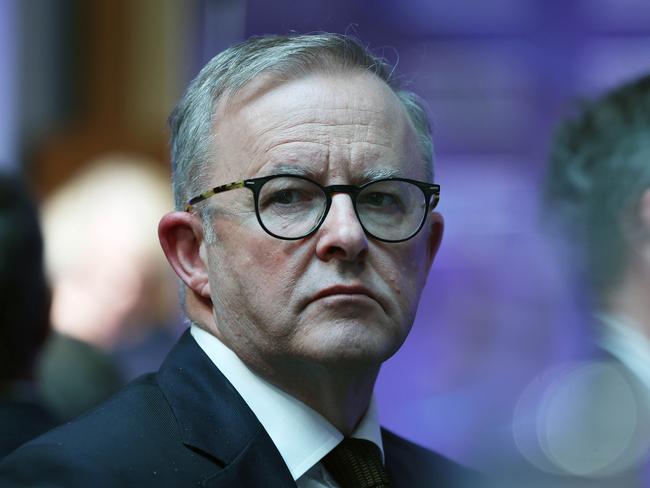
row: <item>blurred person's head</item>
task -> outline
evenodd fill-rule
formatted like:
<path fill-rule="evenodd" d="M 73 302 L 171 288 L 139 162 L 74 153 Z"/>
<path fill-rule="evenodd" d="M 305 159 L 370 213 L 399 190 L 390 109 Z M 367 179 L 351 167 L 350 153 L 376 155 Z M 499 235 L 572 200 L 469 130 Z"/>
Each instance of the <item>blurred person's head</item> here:
<path fill-rule="evenodd" d="M 580 259 L 599 301 L 605 305 L 631 272 L 644 272 L 650 277 L 650 75 L 615 89 L 597 100 L 586 104 L 576 116 L 565 121 L 557 130 L 552 148 L 551 161 L 547 182 L 546 205 L 548 217 L 558 220 L 575 244 L 576 257 Z"/>
<path fill-rule="evenodd" d="M 30 379 L 35 357 L 47 335 L 49 328 L 49 314 L 50 296 L 43 269 L 43 245 L 36 207 L 31 199 L 23 182 L 16 175 L 0 172 L 0 383 L 0 387 L 13 380 Z"/>
<path fill-rule="evenodd" d="M 585 346 L 595 346 L 588 360 L 561 363 L 535 378 L 521 396 L 516 409 L 513 433 L 520 452 L 536 467 L 549 473 L 582 477 L 597 486 L 637 486 L 627 481 L 627 477 L 636 478 L 650 447 L 648 348 L 643 335 L 650 335 L 650 75 L 613 89 L 595 100 L 585 103 L 575 115 L 564 120 L 557 129 L 553 140 L 545 190 L 544 215 L 564 246 L 569 262 L 567 277 L 576 272 L 590 295 L 586 310 L 593 328 L 584 337 Z M 578 285 L 578 296 L 585 289 Z"/>
<path fill-rule="evenodd" d="M 43 203 L 43 224 L 46 241 L 46 267 L 53 288 L 52 323 L 54 330 L 104 349 L 111 349 L 118 345 L 147 335 L 150 327 L 169 324 L 177 308 L 172 307 L 175 283 L 160 251 L 156 235 L 156 220 L 172 206 L 168 178 L 160 165 L 153 161 L 125 153 L 106 154 L 91 161 Z"/>

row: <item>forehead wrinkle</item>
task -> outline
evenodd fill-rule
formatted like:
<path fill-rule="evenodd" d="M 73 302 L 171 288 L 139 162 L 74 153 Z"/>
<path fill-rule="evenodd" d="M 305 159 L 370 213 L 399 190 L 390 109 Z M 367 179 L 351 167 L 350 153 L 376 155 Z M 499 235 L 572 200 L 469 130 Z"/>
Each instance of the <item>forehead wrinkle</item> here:
<path fill-rule="evenodd" d="M 263 106 L 257 110 L 252 110 L 245 115 L 250 127 L 263 133 L 269 130 L 286 130 L 304 125 L 317 124 L 325 126 L 372 125 L 377 125 L 377 121 L 389 122 L 390 129 L 394 127 L 392 111 L 387 107 L 374 108 L 360 107 L 357 103 L 344 105 L 339 107 L 318 103 L 309 103 L 309 104 L 291 108 L 291 112 L 273 113 L 275 122 L 265 127 L 260 127 L 258 121 L 263 119 L 268 121 L 268 119 L 260 116 L 266 113 Z"/>
<path fill-rule="evenodd" d="M 279 123 L 271 124 L 266 127 L 252 128 L 257 131 L 259 138 L 264 139 L 267 135 L 271 138 L 280 137 L 280 138 L 293 137 L 297 140 L 320 142 L 324 140 L 339 139 L 343 142 L 353 142 L 357 141 L 376 142 L 401 136 L 404 130 L 404 124 L 392 123 L 388 117 L 381 119 L 357 119 L 350 117 L 340 120 L 330 119 L 319 114 L 312 113 L 310 117 L 298 118 L 298 120 L 282 119 Z"/>
<path fill-rule="evenodd" d="M 275 148 L 262 156 L 264 162 L 258 168 L 255 173 L 261 175 L 273 174 L 277 172 L 294 173 L 304 171 L 310 174 L 321 173 L 326 164 L 329 159 L 329 146 L 325 144 L 298 141 L 296 142 L 288 142 L 276 145 Z M 315 165 L 320 168 L 314 168 Z"/>
<path fill-rule="evenodd" d="M 275 148 L 283 145 L 305 143 L 305 144 L 332 145 L 368 144 L 390 148 L 393 147 L 382 141 L 390 139 L 377 127 L 355 124 L 333 124 L 309 123 L 300 125 L 300 130 L 291 130 L 276 134 L 268 132 L 268 138 L 260 137 L 255 143 L 256 148 L 263 152 L 269 152 Z"/>
<path fill-rule="evenodd" d="M 256 140 L 256 150 L 260 151 L 263 159 L 268 161 L 256 172 L 265 174 L 273 171 L 273 167 L 279 162 L 286 163 L 308 164 L 321 166 L 322 170 L 310 172 L 321 175 L 324 171 L 332 176 L 342 176 L 331 172 L 332 166 L 345 161 L 357 168 L 354 172 L 371 165 L 398 165 L 403 166 L 409 162 L 410 156 L 407 151 L 403 151 L 405 141 L 404 134 L 393 134 L 384 138 L 380 135 L 385 132 L 383 127 L 370 125 L 348 124 L 303 124 L 307 131 L 300 131 L 300 138 L 290 137 L 285 133 L 267 132 L 271 137 L 270 141 L 265 138 Z M 332 133 L 331 128 L 346 127 L 342 135 Z M 322 128 L 324 132 L 310 129 L 313 127 Z M 377 178 L 362 177 L 363 181 Z M 357 178 L 350 173 L 349 177 Z"/>
<path fill-rule="evenodd" d="M 404 166 L 408 161 L 408 155 L 393 145 L 379 141 L 355 140 L 342 143 L 338 142 L 333 144 L 321 142 L 281 139 L 273 142 L 265 151 L 261 158 L 266 162 L 257 170 L 258 174 L 272 173 L 279 163 L 294 163 L 302 166 L 306 165 L 318 167 L 310 169 L 310 173 L 317 174 L 323 177 L 328 173 L 330 177 L 345 176 L 336 169 L 341 163 L 347 162 L 352 173 L 349 177 L 356 179 L 354 174 L 366 167 L 377 165 L 396 165 Z M 373 179 L 363 177 L 364 180 Z"/>
<path fill-rule="evenodd" d="M 368 98 L 360 98 L 352 100 L 337 96 L 337 93 L 326 92 L 314 97 L 302 97 L 298 102 L 298 106 L 292 104 L 290 112 L 280 112 L 273 104 L 269 112 L 265 99 L 268 93 L 256 99 L 252 106 L 242 107 L 240 112 L 244 117 L 244 122 L 255 135 L 258 141 L 276 133 L 282 137 L 291 137 L 320 142 L 325 138 L 330 139 L 332 135 L 340 137 L 339 131 L 348 132 L 344 134 L 346 140 L 359 140 L 362 136 L 366 140 L 372 138 L 378 141 L 388 139 L 403 131 L 405 117 L 395 117 L 395 108 L 398 103 L 391 92 L 391 97 L 382 97 L 380 101 Z M 271 148 L 273 144 L 267 144 L 262 150 Z M 400 115 L 404 115 L 400 105 Z M 336 130 L 333 135 L 331 129 Z"/>
<path fill-rule="evenodd" d="M 400 163 L 405 158 L 399 154 L 399 149 L 387 143 L 358 141 L 350 145 L 350 154 L 349 154 L 351 161 L 363 163 L 376 163 L 385 162 Z"/>

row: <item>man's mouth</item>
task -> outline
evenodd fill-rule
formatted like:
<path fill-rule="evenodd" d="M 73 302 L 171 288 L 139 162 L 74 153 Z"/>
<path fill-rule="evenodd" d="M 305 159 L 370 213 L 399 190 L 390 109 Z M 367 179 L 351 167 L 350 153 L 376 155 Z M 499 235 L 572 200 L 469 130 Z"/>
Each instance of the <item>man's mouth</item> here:
<path fill-rule="evenodd" d="M 375 301 L 383 308 L 383 306 L 377 296 L 368 288 L 362 285 L 346 285 L 340 284 L 321 289 L 311 298 L 310 303 L 312 303 L 318 300 L 330 297 L 350 298 L 354 299 L 356 295 L 358 299 L 368 298 Z"/>

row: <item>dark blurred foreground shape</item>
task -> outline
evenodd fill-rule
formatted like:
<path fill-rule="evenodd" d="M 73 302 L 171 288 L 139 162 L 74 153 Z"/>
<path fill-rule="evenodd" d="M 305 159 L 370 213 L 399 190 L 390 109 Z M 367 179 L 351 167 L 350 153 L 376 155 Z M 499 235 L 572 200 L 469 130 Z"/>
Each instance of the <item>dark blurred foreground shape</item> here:
<path fill-rule="evenodd" d="M 91 2 L 60 0 L 49 2 L 11 0 L 0 12 L 17 26 L 15 37 L 7 36 L 6 49 L 16 53 L 16 66 L 7 67 L 20 81 L 15 121 L 20 141 L 17 161 L 42 206 L 47 277 L 52 287 L 52 334 L 46 343 L 35 373 L 45 401 L 58 420 L 69 420 L 108 397 L 130 378 L 159 366 L 160 360 L 179 334 L 173 329 L 179 313 L 168 304 L 176 304 L 175 283 L 166 276 L 143 275 L 161 260 L 154 222 L 170 207 L 171 197 L 146 194 L 138 200 L 134 196 L 132 175 L 146 166 L 166 183 L 167 146 L 165 120 L 183 85 L 187 20 L 196 9 L 196 2 L 178 2 L 174 0 L 99 0 Z M 127 242 L 133 235 L 142 242 L 144 232 L 155 244 L 155 255 L 137 256 Z M 101 176 L 107 177 L 97 194 L 91 195 L 80 187 L 94 178 L 95 189 Z M 157 291 L 165 288 L 165 283 L 171 283 L 169 296 L 162 297 Z M 129 163 L 132 168 L 131 174 L 117 174 Z M 148 211 L 147 226 L 136 219 Z M 111 234 L 108 221 L 118 225 Z M 115 285 L 115 276 L 121 276 L 120 285 Z M 109 178 L 114 187 L 107 188 Z"/>
<path fill-rule="evenodd" d="M 587 486 L 619 488 L 648 486 L 650 482 L 650 108 L 650 74 L 612 91 L 601 98 L 584 106 L 578 115 L 565 121 L 558 129 L 553 143 L 546 187 L 546 219 L 562 241 L 563 258 L 575 272 L 577 285 L 589 290 L 585 298 L 592 315 L 592 354 L 581 361 L 558 366 L 539 377 L 522 398 L 515 421 L 515 437 L 521 452 L 535 469 L 528 474 L 529 481 L 539 478 L 539 486 Z"/>
<path fill-rule="evenodd" d="M 26 193 L 26 189 L 18 178 L 10 174 L 0 173 L 0 459 L 25 442 L 54 426 L 51 416 L 41 405 L 32 380 L 34 362 L 49 331 L 49 292 L 43 269 L 43 245 L 35 207 Z"/>

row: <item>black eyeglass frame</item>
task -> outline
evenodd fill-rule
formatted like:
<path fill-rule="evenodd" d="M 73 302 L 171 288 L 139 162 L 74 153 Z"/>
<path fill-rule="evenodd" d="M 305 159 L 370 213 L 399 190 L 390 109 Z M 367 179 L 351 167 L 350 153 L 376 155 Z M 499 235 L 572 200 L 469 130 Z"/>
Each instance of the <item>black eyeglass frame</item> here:
<path fill-rule="evenodd" d="M 185 212 L 191 212 L 195 205 L 217 194 L 240 188 L 247 188 L 253 192 L 256 217 L 263 230 L 273 237 L 283 240 L 297 240 L 305 238 L 316 232 L 324 222 L 329 212 L 332 201 L 332 195 L 336 193 L 345 193 L 351 197 L 357 219 L 366 234 L 382 242 L 397 243 L 407 241 L 419 233 L 422 228 L 430 210 L 435 209 L 440 199 L 440 185 L 399 177 L 384 178 L 371 181 L 360 186 L 354 185 L 334 185 L 324 186 L 304 176 L 288 174 L 278 174 L 267 176 L 242 180 L 215 187 L 190 199 L 185 207 Z M 421 222 L 415 231 L 406 238 L 395 240 L 381 238 L 368 231 L 360 218 L 357 207 L 357 197 L 367 186 L 386 181 L 396 181 L 409 183 L 418 187 L 422 192 L 425 198 L 426 206 Z M 262 221 L 259 210 L 259 194 L 264 184 L 271 180 L 285 177 L 298 178 L 313 184 L 320 188 L 326 196 L 326 205 L 322 216 L 314 228 L 304 235 L 297 237 L 286 237 L 277 235 L 269 230 Z"/>

